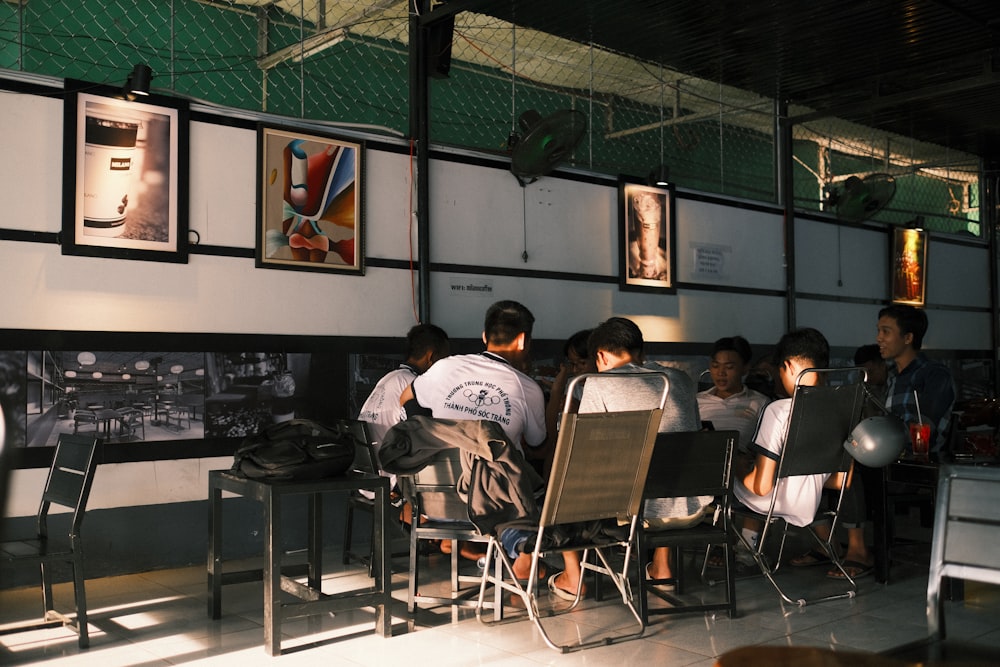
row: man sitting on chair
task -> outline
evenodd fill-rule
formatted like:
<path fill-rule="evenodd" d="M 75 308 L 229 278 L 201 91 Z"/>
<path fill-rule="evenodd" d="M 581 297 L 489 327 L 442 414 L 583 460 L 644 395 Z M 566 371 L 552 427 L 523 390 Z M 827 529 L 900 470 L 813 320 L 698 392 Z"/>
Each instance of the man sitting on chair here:
<path fill-rule="evenodd" d="M 785 443 L 786 428 L 791 415 L 792 398 L 783 398 L 770 403 L 764 410 L 754 440 L 748 447 L 755 456 L 754 467 L 744 475 L 736 475 L 734 493 L 739 502 L 759 514 L 767 515 L 776 485 L 777 466 Z M 803 328 L 784 334 L 775 349 L 775 360 L 779 368 L 780 379 L 788 396 L 794 395 L 797 376 L 804 370 L 811 368 L 824 368 L 829 366 L 829 343 L 817 329 Z M 821 499 L 823 487 L 840 488 L 844 475 L 815 474 L 787 477 L 774 504 L 774 516 L 782 518 L 794 526 L 803 527 L 813 523 Z M 756 518 L 745 517 L 741 531 L 748 544 L 756 548 L 762 522 Z M 815 373 L 805 375 L 800 384 L 814 386 L 818 381 Z M 815 526 L 816 532 L 822 539 L 829 535 L 829 527 Z M 737 558 L 744 564 L 750 564 L 749 555 L 737 550 Z"/>
<path fill-rule="evenodd" d="M 603 373 L 648 371 L 665 374 L 669 380 L 669 392 L 659 428 L 660 432 L 700 430 L 700 423 L 695 382 L 682 371 L 652 362 L 644 362 L 643 353 L 644 339 L 636 323 L 624 318 L 614 317 L 597 326 L 588 339 L 588 353 L 596 362 L 597 371 Z M 645 383 L 623 382 L 617 388 L 607 381 L 586 383 L 580 403 L 580 412 L 640 410 L 658 406 L 662 382 Z M 700 521 L 705 510 L 714 499 L 710 496 L 694 498 L 666 498 L 647 501 L 643 520 L 652 528 L 683 528 Z M 549 591 L 561 598 L 573 601 L 581 575 L 579 551 L 563 552 L 565 571 L 551 577 L 548 582 Z M 668 547 L 662 547 L 655 550 L 646 575 L 653 580 L 673 579 Z"/>

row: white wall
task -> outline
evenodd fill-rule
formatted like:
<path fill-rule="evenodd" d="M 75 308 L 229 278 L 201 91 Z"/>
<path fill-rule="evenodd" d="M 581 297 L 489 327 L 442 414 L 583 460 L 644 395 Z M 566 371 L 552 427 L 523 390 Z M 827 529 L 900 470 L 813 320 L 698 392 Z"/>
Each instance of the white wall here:
<path fill-rule="evenodd" d="M 504 166 L 478 166 L 438 159 L 430 165 L 431 262 L 496 268 L 499 275 L 433 273 L 430 283 L 432 319 L 456 338 L 478 338 L 485 306 L 500 297 L 521 300 L 537 314 L 536 337 L 557 340 L 615 314 L 634 317 L 650 341 L 707 343 L 723 335 L 742 334 L 754 344 L 773 344 L 785 329 L 783 225 L 781 214 L 677 197 L 676 280 L 706 289 L 680 288 L 676 294 L 623 293 L 618 287 L 618 186 L 598 185 L 550 176 L 522 188 Z M 187 264 L 65 256 L 52 244 L 0 240 L 0 328 L 58 330 L 212 332 L 375 336 L 399 336 L 414 323 L 413 275 L 404 270 L 369 267 L 364 277 L 255 268 L 253 259 L 193 254 Z M 795 223 L 796 289 L 823 298 L 797 301 L 798 324 L 820 327 L 835 346 L 853 346 L 873 340 L 875 312 L 887 293 L 887 233 L 881 227 L 845 227 L 800 220 Z M 0 102 L 0 228 L 55 233 L 61 229 L 62 102 L 58 98 L 2 92 Z M 255 247 L 256 131 L 193 121 L 190 134 L 190 226 L 207 246 Z M 989 257 L 986 249 L 931 240 L 928 303 L 967 307 L 971 310 L 932 310 L 928 349 L 989 349 L 989 308 Z M 366 151 L 366 256 L 403 261 L 418 251 L 412 223 L 408 157 L 402 152 Z M 113 507 L 204 499 L 207 469 L 229 467 L 228 459 L 191 459 L 101 466 L 92 507 Z M 44 471 L 24 470 L 13 474 L 10 515 L 34 514 Z M 604 282 L 503 275 L 516 269 L 593 275 Z M 694 253 L 708 249 L 722 260 L 717 274 L 698 273 Z M 462 283 L 490 287 L 490 292 L 456 291 Z"/>

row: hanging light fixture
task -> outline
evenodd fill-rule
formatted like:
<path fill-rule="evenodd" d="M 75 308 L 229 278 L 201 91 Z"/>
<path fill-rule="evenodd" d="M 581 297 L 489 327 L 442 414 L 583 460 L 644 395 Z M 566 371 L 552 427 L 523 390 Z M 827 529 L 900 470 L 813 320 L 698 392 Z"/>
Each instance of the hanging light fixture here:
<path fill-rule="evenodd" d="M 664 145 L 664 91 L 663 68 L 661 63 L 659 70 L 660 88 L 660 101 L 659 148 L 660 164 L 653 168 L 647 176 L 647 183 L 651 186 L 665 186 L 669 185 L 669 166 L 663 163 Z"/>
<path fill-rule="evenodd" d="M 77 360 L 80 365 L 85 366 L 93 365 L 96 361 L 96 356 L 94 353 L 87 351 L 82 351 L 77 356 Z"/>
<path fill-rule="evenodd" d="M 121 375 L 122 380 L 129 380 L 131 379 L 131 375 L 127 373 L 125 373 Z"/>
<path fill-rule="evenodd" d="M 124 95 L 130 100 L 134 100 L 138 96 L 148 96 L 152 74 L 151 68 L 148 65 L 140 63 L 135 65 L 132 71 L 127 78 L 123 90 Z"/>
<path fill-rule="evenodd" d="M 184 369 L 183 365 L 179 364 L 174 365 L 170 367 L 170 372 L 173 374 L 180 374 Z"/>
<path fill-rule="evenodd" d="M 103 376 L 102 372 L 98 371 L 94 371 L 92 374 L 92 378 L 95 379 L 101 379 Z"/>
<path fill-rule="evenodd" d="M 75 378 L 77 375 L 76 371 L 72 370 L 66 370 L 63 375 L 67 378 Z"/>
<path fill-rule="evenodd" d="M 150 366 L 150 362 L 146 360 L 139 360 L 135 362 L 135 369 L 139 371 L 143 371 L 147 370 Z"/>

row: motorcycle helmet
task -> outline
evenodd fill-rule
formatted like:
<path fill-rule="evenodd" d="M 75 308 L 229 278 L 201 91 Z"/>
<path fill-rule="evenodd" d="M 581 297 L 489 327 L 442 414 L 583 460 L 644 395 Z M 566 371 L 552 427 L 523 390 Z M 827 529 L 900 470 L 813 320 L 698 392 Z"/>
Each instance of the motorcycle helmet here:
<path fill-rule="evenodd" d="M 868 467 L 877 468 L 883 467 L 898 459 L 909 441 L 909 436 L 907 428 L 903 421 L 894 415 L 887 414 L 869 417 L 861 421 L 852 431 L 849 437 L 844 443 L 844 447 L 855 460 Z"/>

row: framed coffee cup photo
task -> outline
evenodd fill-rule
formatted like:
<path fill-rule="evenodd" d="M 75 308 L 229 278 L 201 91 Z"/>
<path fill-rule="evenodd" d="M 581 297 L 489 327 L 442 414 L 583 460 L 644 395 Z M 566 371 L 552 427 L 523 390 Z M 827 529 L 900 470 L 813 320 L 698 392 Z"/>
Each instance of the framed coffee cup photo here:
<path fill-rule="evenodd" d="M 672 185 L 660 186 L 650 186 L 619 180 L 620 245 L 619 266 L 620 289 L 635 291 L 675 292 L 673 275 L 674 259 L 674 191 Z"/>
<path fill-rule="evenodd" d="M 119 89 L 67 80 L 64 112 L 63 219 L 61 244 L 63 254 L 186 263 L 188 259 L 188 193 L 186 177 L 188 170 L 188 128 L 187 103 L 181 100 L 151 95 L 126 99 Z"/>

